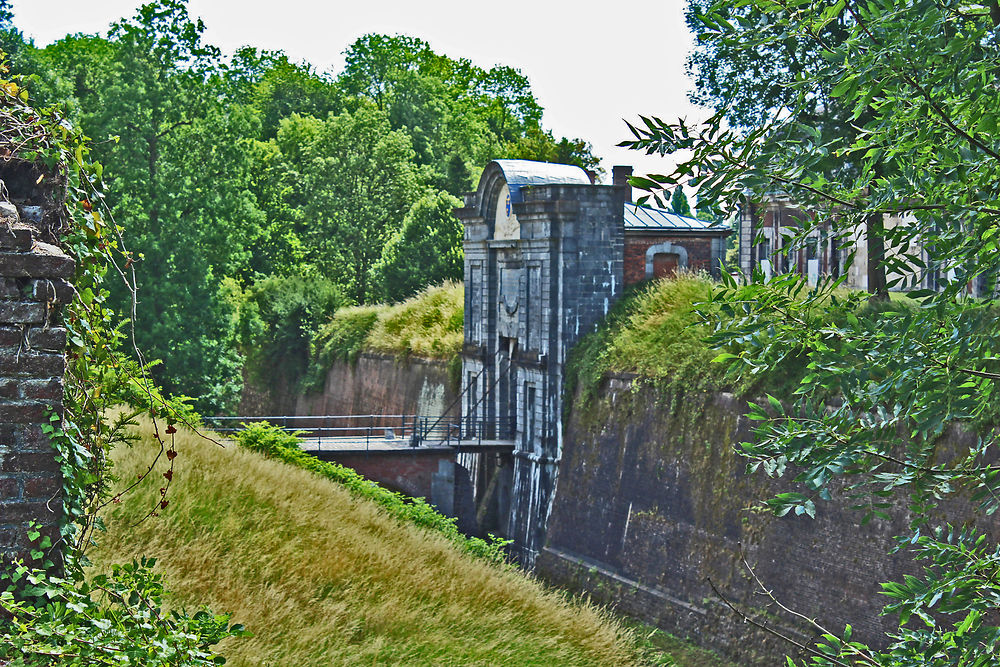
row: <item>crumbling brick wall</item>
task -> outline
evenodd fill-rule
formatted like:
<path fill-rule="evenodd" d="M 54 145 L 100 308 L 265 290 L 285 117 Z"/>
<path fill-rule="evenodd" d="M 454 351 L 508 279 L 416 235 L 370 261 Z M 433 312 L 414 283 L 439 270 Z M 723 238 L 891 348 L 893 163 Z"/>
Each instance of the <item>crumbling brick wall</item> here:
<path fill-rule="evenodd" d="M 29 546 L 28 528 L 34 521 L 55 541 L 62 510 L 60 465 L 43 425 L 62 418 L 65 363 L 66 330 L 61 324 L 61 307 L 72 299 L 74 261 L 51 242 L 62 232 L 63 210 L 58 183 L 37 171 L 34 165 L 12 161 L 0 164 L 0 557 L 24 556 Z"/>

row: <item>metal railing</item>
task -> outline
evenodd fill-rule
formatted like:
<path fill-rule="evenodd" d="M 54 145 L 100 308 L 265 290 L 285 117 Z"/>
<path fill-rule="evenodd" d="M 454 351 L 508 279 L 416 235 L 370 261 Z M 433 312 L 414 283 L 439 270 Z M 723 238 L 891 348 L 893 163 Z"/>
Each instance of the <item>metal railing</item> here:
<path fill-rule="evenodd" d="M 322 415 L 312 416 L 290 415 L 272 415 L 268 416 L 221 416 L 205 418 L 206 425 L 223 435 L 230 435 L 242 430 L 244 424 L 265 421 L 290 431 L 301 431 L 309 446 L 315 444 L 316 449 L 322 450 L 324 442 L 341 447 L 352 444 L 362 445 L 367 451 L 376 443 L 404 443 L 411 447 L 468 444 L 474 442 L 481 445 L 484 441 L 506 441 L 514 439 L 514 424 L 508 420 L 486 420 L 464 417 L 448 417 L 417 415 Z"/>

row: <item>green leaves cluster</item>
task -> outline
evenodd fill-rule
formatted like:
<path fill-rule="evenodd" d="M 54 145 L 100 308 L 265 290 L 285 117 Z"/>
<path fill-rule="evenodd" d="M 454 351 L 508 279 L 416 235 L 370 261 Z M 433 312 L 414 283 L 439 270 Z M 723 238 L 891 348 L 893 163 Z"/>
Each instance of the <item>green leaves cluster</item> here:
<path fill-rule="evenodd" d="M 699 187 L 699 203 L 731 210 L 782 193 L 808 213 L 783 242 L 788 252 L 803 247 L 810 233 L 821 227 L 844 248 L 867 242 L 869 259 L 883 265 L 888 288 L 909 289 L 913 307 L 883 299 L 863 309 L 860 296 L 840 293 L 841 279 L 831 278 L 810 289 L 799 275 L 780 276 L 766 283 L 762 274 L 730 278 L 713 296 L 712 339 L 740 374 L 761 376 L 797 357 L 808 369 L 793 392 L 753 409 L 755 440 L 742 446 L 752 469 L 793 477 L 795 488 L 771 501 L 777 512 L 814 513 L 831 494 L 833 480 L 846 479 L 847 494 L 867 516 L 885 516 L 908 502 L 913 521 L 902 548 L 929 564 L 920 575 L 886 587 L 888 613 L 899 615 L 900 628 L 879 651 L 828 632 L 811 665 L 975 665 L 995 663 L 996 623 L 980 611 L 993 594 L 994 548 L 975 531 L 960 533 L 932 526 L 943 501 L 961 492 L 976 500 L 981 517 L 995 512 L 1000 474 L 995 465 L 996 431 L 992 428 L 998 372 L 996 289 L 999 265 L 994 238 L 1000 222 L 1000 121 L 992 75 L 1000 64 L 1000 5 L 956 0 L 929 0 L 910 3 L 743 0 L 736 3 L 694 0 L 687 16 L 701 43 L 690 62 L 698 84 L 697 99 L 716 108 L 716 114 L 700 127 L 642 116 L 628 146 L 652 153 L 691 152 L 672 174 L 650 176 L 636 183 L 654 193 L 683 181 Z M 978 432 L 978 440 L 966 449 L 948 449 L 940 437 L 952 423 Z M 970 298 L 972 287 L 985 298 Z"/>
<path fill-rule="evenodd" d="M 244 636 L 248 634 L 240 625 L 230 625 L 228 615 L 214 615 L 205 608 L 191 614 L 163 609 L 164 588 L 161 576 L 153 573 L 155 559 L 143 559 L 138 562 L 114 566 L 110 575 L 101 574 L 84 583 L 58 577 L 41 570 L 18 566 L 0 580 L 10 586 L 0 594 L 0 607 L 6 618 L 0 625 L 0 660 L 12 667 L 44 664 L 125 666 L 142 664 L 190 667 L 225 664 L 225 659 L 212 651 L 210 647 L 228 637 Z"/>

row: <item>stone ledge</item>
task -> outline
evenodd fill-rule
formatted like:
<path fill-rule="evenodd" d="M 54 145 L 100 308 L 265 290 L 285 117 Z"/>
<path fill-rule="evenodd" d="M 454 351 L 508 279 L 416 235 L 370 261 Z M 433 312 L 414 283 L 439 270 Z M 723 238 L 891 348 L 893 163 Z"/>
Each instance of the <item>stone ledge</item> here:
<path fill-rule="evenodd" d="M 73 278 L 75 267 L 74 260 L 64 253 L 58 247 L 44 243 L 36 242 L 30 252 L 20 253 L 0 252 L 0 275 L 7 277 L 50 278 Z"/>

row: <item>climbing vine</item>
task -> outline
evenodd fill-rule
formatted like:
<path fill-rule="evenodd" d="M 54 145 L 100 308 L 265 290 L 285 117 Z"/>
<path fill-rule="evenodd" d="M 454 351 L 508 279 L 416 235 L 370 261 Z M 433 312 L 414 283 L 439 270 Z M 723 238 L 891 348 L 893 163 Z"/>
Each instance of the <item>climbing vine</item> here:
<path fill-rule="evenodd" d="M 6 63 L 0 59 L 0 159 L 35 167 L 67 195 L 56 214 L 54 228 L 65 251 L 75 259 L 74 296 L 62 315 L 67 334 L 67 366 L 62 415 L 53 412 L 43 430 L 49 435 L 61 466 L 64 513 L 56 541 L 35 529 L 29 530 L 31 564 L 9 563 L 0 570 L 0 664 L 32 664 L 38 660 L 104 665 L 137 664 L 198 665 L 225 662 L 207 649 L 227 636 L 242 634 L 240 626 L 229 626 L 227 616 L 214 616 L 203 610 L 191 616 L 161 610 L 162 584 L 148 561 L 115 567 L 111 574 L 86 579 L 82 572 L 100 508 L 119 501 L 153 470 L 154 460 L 145 475 L 115 491 L 108 455 L 113 446 L 130 441 L 129 427 L 142 412 L 153 418 L 155 436 L 160 446 L 156 459 L 165 456 L 170 463 L 157 504 L 149 509 L 149 516 L 168 505 L 167 496 L 173 476 L 175 422 L 196 419 L 183 403 L 164 398 L 146 375 L 148 365 L 134 343 L 130 313 L 114 313 L 108 306 L 107 280 L 121 280 L 136 299 L 134 258 L 101 195 L 102 165 L 91 160 L 87 136 L 67 122 L 57 107 L 35 108 L 20 78 L 9 76 Z"/>

